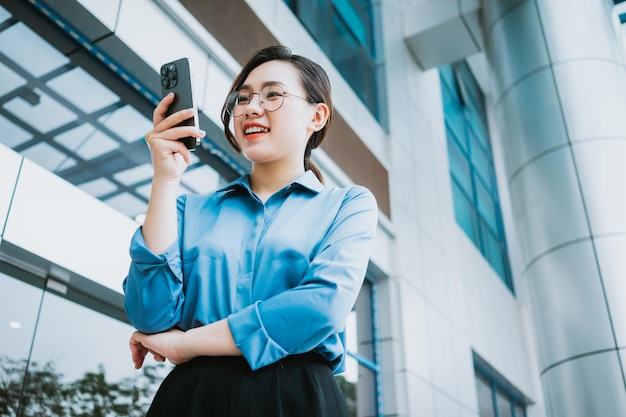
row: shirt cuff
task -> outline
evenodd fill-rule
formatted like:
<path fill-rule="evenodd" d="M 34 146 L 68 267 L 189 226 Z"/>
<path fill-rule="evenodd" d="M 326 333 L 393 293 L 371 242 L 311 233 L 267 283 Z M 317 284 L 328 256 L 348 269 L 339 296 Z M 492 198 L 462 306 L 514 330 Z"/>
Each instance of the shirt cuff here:
<path fill-rule="evenodd" d="M 181 266 L 180 255 L 177 242 L 175 242 L 160 255 L 155 253 L 148 248 L 143 236 L 141 226 L 135 232 L 131 240 L 130 249 L 130 256 L 136 266 L 141 272 L 149 269 L 167 264 L 175 277 L 181 282 L 183 276 Z"/>
<path fill-rule="evenodd" d="M 249 364 L 252 370 L 255 370 L 274 363 L 288 355 L 284 349 L 269 337 L 260 317 L 258 309 L 259 301 L 236 313 L 232 314 L 228 318 L 228 323 L 236 345 L 239 348 Z"/>

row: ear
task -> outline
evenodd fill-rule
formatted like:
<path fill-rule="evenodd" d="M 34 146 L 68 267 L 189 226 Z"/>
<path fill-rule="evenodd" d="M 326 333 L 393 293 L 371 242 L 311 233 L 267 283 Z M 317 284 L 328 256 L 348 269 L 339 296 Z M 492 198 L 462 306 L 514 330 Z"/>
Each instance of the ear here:
<path fill-rule="evenodd" d="M 319 131 L 324 127 L 328 120 L 329 114 L 329 110 L 328 106 L 324 103 L 317 103 L 315 106 L 315 111 L 311 120 L 309 124 L 309 129 L 313 131 Z"/>

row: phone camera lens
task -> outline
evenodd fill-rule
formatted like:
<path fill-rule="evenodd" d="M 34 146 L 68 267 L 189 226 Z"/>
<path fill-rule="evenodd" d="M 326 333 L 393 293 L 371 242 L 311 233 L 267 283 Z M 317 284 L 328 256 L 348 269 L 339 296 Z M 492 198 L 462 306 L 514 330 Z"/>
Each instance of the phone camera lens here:
<path fill-rule="evenodd" d="M 166 76 L 168 72 L 168 68 L 166 66 L 162 66 L 160 70 L 160 72 L 161 76 L 165 77 Z"/>
<path fill-rule="evenodd" d="M 168 78 L 164 77 L 162 78 L 161 79 L 161 84 L 163 88 L 168 88 L 170 84 L 170 82 Z"/>

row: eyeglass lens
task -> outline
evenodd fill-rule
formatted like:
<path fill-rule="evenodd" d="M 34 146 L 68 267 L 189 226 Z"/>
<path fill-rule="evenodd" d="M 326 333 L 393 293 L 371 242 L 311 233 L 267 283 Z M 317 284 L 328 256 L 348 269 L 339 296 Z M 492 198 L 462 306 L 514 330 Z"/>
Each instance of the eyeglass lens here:
<path fill-rule="evenodd" d="M 244 114 L 254 95 L 258 95 L 260 105 L 265 111 L 272 112 L 278 110 L 283 104 L 285 92 L 279 85 L 267 85 L 258 93 L 252 93 L 241 91 L 235 91 L 228 96 L 227 103 L 227 109 L 232 116 L 238 117 Z"/>

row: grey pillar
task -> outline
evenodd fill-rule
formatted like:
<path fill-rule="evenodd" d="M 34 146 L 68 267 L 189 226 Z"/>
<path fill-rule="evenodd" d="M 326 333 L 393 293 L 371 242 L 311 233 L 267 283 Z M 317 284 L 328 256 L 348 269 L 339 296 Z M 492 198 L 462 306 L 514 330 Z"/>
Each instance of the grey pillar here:
<path fill-rule="evenodd" d="M 626 387 L 624 373 L 626 361 L 626 74 L 618 26 L 611 16 L 612 2 L 601 0 L 484 0 L 482 15 L 487 55 L 494 71 L 492 83 L 498 123 L 506 156 L 508 180 L 524 266 L 519 285 L 527 285 L 536 325 L 541 374 L 548 415 L 555 417 L 626 416 Z"/>

